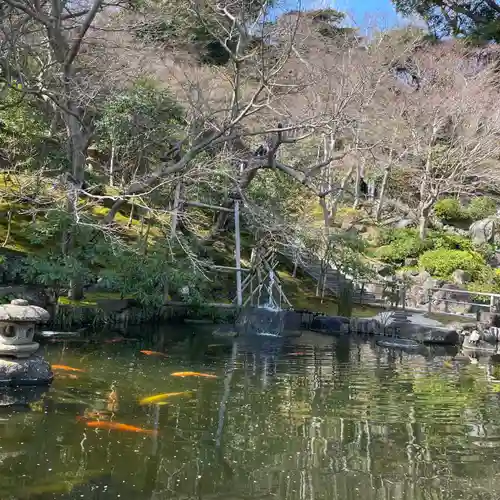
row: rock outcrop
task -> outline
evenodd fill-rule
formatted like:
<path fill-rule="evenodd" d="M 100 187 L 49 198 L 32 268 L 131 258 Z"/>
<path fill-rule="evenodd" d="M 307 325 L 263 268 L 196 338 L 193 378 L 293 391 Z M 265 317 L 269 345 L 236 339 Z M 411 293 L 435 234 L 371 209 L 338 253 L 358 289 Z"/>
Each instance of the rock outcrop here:
<path fill-rule="evenodd" d="M 401 339 L 406 339 L 428 344 L 457 345 L 460 343 L 460 337 L 455 328 L 448 327 L 437 321 L 417 313 L 411 313 L 400 310 L 381 313 L 374 317 L 383 325 L 384 335 L 392 335 Z"/>
<path fill-rule="evenodd" d="M 481 220 L 473 222 L 469 228 L 469 235 L 472 240 L 474 244 L 478 245 L 486 243 L 493 243 L 496 234 L 498 229 L 498 223 L 497 219 L 493 218 L 486 218 Z"/>
<path fill-rule="evenodd" d="M 424 271 L 416 276 L 411 277 L 411 285 L 407 292 L 408 307 L 421 309 L 427 307 L 431 298 L 433 312 L 447 312 L 457 314 L 465 314 L 471 311 L 470 303 L 471 299 L 469 292 L 463 287 L 455 283 L 448 282 L 431 277 L 428 272 Z M 461 280 L 467 277 L 461 275 Z"/>

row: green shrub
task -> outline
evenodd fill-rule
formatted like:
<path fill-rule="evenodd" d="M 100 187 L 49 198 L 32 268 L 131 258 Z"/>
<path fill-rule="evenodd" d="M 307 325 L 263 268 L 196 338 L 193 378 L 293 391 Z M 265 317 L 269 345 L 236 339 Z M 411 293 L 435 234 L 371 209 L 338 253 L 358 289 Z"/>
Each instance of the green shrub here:
<path fill-rule="evenodd" d="M 424 252 L 432 247 L 432 240 L 420 240 L 417 230 L 406 228 L 400 229 L 387 230 L 382 233 L 378 240 L 379 247 L 375 253 L 376 258 L 384 262 L 398 264 L 403 263 L 406 258 L 413 258 L 417 257 Z"/>
<path fill-rule="evenodd" d="M 377 238 L 377 245 L 388 245 L 398 241 L 413 239 L 418 236 L 417 230 L 412 228 L 403 228 L 399 229 L 395 228 L 382 228 Z"/>
<path fill-rule="evenodd" d="M 469 238 L 460 235 L 442 231 L 430 231 L 428 236 L 432 241 L 433 245 L 433 249 L 463 250 L 471 252 L 476 250 L 473 245 L 471 240 Z"/>
<path fill-rule="evenodd" d="M 391 263 L 398 262 L 399 258 L 397 253 L 397 249 L 391 245 L 384 245 L 377 248 L 374 253 L 374 257 L 379 260 L 383 262 Z"/>
<path fill-rule="evenodd" d="M 445 220 L 450 221 L 456 221 L 464 219 L 466 215 L 459 201 L 455 198 L 445 198 L 436 202 L 434 206 L 434 212 L 437 218 Z"/>
<path fill-rule="evenodd" d="M 469 218 L 473 221 L 480 220 L 496 214 L 496 203 L 491 197 L 485 196 L 480 196 L 472 199 L 466 211 Z"/>
<path fill-rule="evenodd" d="M 431 275 L 443 278 L 448 278 L 455 270 L 460 269 L 469 273 L 473 279 L 479 279 L 488 268 L 483 257 L 479 253 L 462 250 L 452 250 L 441 248 L 440 249 L 430 250 L 422 254 L 419 259 L 419 266 L 429 272 Z"/>

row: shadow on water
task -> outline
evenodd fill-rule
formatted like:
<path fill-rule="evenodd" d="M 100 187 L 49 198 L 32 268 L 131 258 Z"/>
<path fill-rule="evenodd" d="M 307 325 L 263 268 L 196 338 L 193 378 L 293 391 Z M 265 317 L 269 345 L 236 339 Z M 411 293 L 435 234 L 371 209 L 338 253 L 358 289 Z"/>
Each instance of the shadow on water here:
<path fill-rule="evenodd" d="M 211 337 L 209 328 L 168 326 L 145 335 L 130 330 L 126 335 L 139 341 L 67 345 L 63 343 L 44 346 L 46 356 L 51 362 L 81 371 L 58 370 L 50 390 L 26 397 L 21 406 L 4 406 L 0 411 L 0 499 L 112 499 L 148 500 L 197 498 L 202 499 L 365 500 L 497 500 L 500 496 L 500 464 L 497 459 L 500 446 L 500 387 L 488 366 L 455 363 L 452 352 L 441 350 L 416 353 L 381 348 L 371 339 L 320 336 L 309 332 L 296 339 L 245 335 L 236 339 Z M 157 403 L 141 403 L 144 397 L 170 393 Z M 197 372 L 211 377 L 197 375 L 173 376 L 178 372 Z M 124 424 L 133 428 L 112 428 Z"/>

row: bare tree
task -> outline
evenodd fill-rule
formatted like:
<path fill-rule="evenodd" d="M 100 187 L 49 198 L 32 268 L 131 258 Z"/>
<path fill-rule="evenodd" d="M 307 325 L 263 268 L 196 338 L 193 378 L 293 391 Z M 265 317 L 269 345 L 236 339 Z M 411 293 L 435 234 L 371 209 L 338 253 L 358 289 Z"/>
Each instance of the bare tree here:
<path fill-rule="evenodd" d="M 87 150 L 92 133 L 91 112 L 88 105 L 93 96 L 85 76 L 81 71 L 80 57 L 85 51 L 85 39 L 97 16 L 103 9 L 105 5 L 103 0 L 69 3 L 62 0 L 44 0 L 33 2 L 25 0 L 5 0 L 9 15 L 5 18 L 9 21 L 8 27 L 4 21 L 5 45 L 9 44 L 11 58 L 7 58 L 2 76 L 2 81 L 12 88 L 38 96 L 42 100 L 51 104 L 56 117 L 61 116 L 66 132 L 68 157 L 71 167 L 71 173 L 66 178 L 68 198 L 67 203 L 68 212 L 77 220 L 79 192 L 83 184 Z M 82 294 L 81 287 L 75 282 L 72 287 L 72 298 L 81 298 Z M 63 246 L 67 252 L 72 244 L 70 232 Z M 13 20 L 17 21 L 17 31 L 13 30 Z M 21 37 L 19 30 L 23 29 Z M 19 65 L 20 60 L 25 62 Z"/>
<path fill-rule="evenodd" d="M 500 113 L 496 104 L 499 98 L 497 75 L 489 68 L 475 73 L 469 72 L 461 62 L 465 54 L 451 51 L 444 47 L 428 48 L 412 55 L 413 72 L 419 83 L 418 89 L 407 86 L 397 98 L 405 100 L 405 108 L 402 114 L 403 124 L 396 132 L 403 134 L 407 144 L 397 152 L 402 156 L 402 162 L 408 166 L 412 181 L 419 194 L 418 212 L 419 218 L 419 231 L 421 238 L 425 238 L 432 207 L 441 195 L 451 195 L 460 191 L 473 193 L 480 187 L 499 181 L 492 163 L 500 154 Z"/>

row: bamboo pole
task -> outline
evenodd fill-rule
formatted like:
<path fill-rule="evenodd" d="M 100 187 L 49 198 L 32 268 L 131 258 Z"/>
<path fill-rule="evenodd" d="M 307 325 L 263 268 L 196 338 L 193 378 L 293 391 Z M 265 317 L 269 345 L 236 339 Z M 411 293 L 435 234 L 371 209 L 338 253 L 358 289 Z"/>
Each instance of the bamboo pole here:
<path fill-rule="evenodd" d="M 235 200 L 234 205 L 235 232 L 235 250 L 236 272 L 237 294 L 237 305 L 241 307 L 243 303 L 242 291 L 241 268 L 240 228 L 239 211 L 239 200 Z"/>
<path fill-rule="evenodd" d="M 184 201 L 184 204 L 188 206 L 196 207 L 201 208 L 206 208 L 218 211 L 221 211 L 231 213 L 233 212 L 233 209 L 230 209 L 225 207 L 207 204 L 199 202 L 188 201 Z"/>

